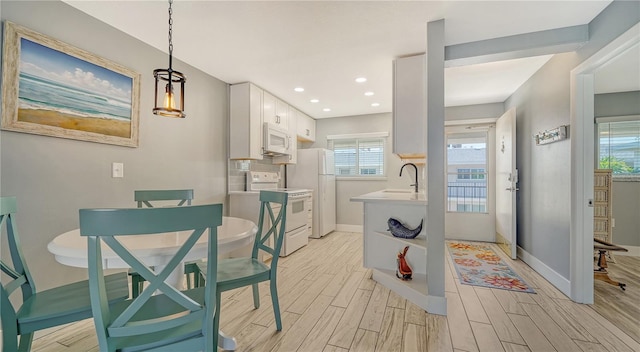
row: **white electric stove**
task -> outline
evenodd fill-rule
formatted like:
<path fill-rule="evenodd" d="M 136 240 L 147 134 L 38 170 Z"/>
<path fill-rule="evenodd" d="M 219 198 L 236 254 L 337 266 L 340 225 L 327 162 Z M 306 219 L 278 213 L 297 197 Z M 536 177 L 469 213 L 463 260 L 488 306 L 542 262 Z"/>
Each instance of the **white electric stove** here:
<path fill-rule="evenodd" d="M 287 256 L 308 243 L 308 238 L 311 233 L 312 222 L 311 221 L 312 191 L 307 189 L 279 188 L 280 175 L 276 172 L 264 172 L 248 171 L 246 178 L 246 192 L 234 192 L 230 193 L 230 216 L 248 219 L 258 224 L 260 203 L 259 200 L 259 192 L 262 190 L 269 190 L 280 191 L 289 193 L 287 208 L 285 228 L 285 234 L 281 251 L 279 256 Z"/>

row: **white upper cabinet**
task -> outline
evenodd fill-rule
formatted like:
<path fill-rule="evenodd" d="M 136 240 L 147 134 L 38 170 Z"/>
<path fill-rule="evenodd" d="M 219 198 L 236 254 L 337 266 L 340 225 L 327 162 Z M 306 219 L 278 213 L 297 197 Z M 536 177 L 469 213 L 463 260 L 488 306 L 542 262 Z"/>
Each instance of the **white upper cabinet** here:
<path fill-rule="evenodd" d="M 424 158 L 426 151 L 426 116 L 427 112 L 426 99 L 426 58 L 425 54 L 395 59 L 393 67 L 393 152 L 403 158 Z"/>
<path fill-rule="evenodd" d="M 288 120 L 289 128 L 287 129 L 288 133 L 289 141 L 289 155 L 285 155 L 273 157 L 272 162 L 274 164 L 296 164 L 297 160 L 297 148 L 296 133 L 298 120 L 298 116 L 303 114 L 297 110 L 293 107 L 289 106 L 288 116 Z"/>
<path fill-rule="evenodd" d="M 229 144 L 230 148 L 229 158 L 233 160 L 263 159 L 263 145 L 265 141 L 264 128 L 265 121 L 275 126 L 281 137 L 286 131 L 286 139 L 283 143 L 289 155 L 274 156 L 271 161 L 275 164 L 283 164 L 296 163 L 297 157 L 297 121 L 299 116 L 307 116 L 263 89 L 249 82 L 237 84 L 231 85 L 230 90 L 230 120 L 229 124 L 230 140 Z M 313 131 L 315 136 L 315 122 Z"/>
<path fill-rule="evenodd" d="M 265 91 L 263 98 L 263 121 L 271 123 L 276 125 L 282 129 L 288 130 L 289 114 L 289 107 L 286 103 L 269 93 Z"/>
<path fill-rule="evenodd" d="M 263 93 L 262 89 L 250 83 L 243 83 L 230 86 L 230 120 L 229 124 L 230 136 L 230 159 L 263 159 L 262 152 L 262 144 L 263 134 L 262 123 Z"/>
<path fill-rule="evenodd" d="M 316 120 L 307 115 L 303 113 L 299 112 L 297 116 L 297 139 L 304 142 L 315 142 L 316 132 Z"/>

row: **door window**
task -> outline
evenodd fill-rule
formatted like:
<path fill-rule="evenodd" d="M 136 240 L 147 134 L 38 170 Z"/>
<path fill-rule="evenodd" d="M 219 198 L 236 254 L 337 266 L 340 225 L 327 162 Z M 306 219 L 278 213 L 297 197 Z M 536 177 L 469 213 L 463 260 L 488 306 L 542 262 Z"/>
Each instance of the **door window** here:
<path fill-rule="evenodd" d="M 453 133 L 447 134 L 447 211 L 452 212 L 479 213 L 487 213 L 487 181 L 488 177 L 487 170 L 487 132 Z"/>

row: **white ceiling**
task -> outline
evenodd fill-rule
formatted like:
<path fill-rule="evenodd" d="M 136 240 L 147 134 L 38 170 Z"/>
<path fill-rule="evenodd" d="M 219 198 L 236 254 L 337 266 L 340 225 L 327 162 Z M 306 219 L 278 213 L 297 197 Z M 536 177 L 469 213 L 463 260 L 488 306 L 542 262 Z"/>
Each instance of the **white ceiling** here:
<path fill-rule="evenodd" d="M 251 81 L 315 118 L 357 115 L 392 111 L 392 59 L 424 51 L 426 47 L 426 22 L 445 18 L 445 44 L 450 45 L 588 23 L 609 4 L 612 0 L 562 1 L 245 1 L 201 1 L 173 0 L 173 29 L 174 57 L 228 83 Z M 544 56 L 460 67 L 447 68 L 445 74 L 445 105 L 450 106 L 502 102 L 551 57 Z M 73 6 L 161 50 L 168 52 L 168 1 L 97 1 L 63 0 Z M 356 84 L 355 78 L 363 76 L 369 81 Z M 305 92 L 294 92 L 294 87 L 305 87 Z M 366 91 L 374 92 L 374 96 L 363 96 Z M 320 99 L 319 103 L 310 103 L 311 98 Z M 379 103 L 378 108 L 370 105 L 375 102 Z"/>

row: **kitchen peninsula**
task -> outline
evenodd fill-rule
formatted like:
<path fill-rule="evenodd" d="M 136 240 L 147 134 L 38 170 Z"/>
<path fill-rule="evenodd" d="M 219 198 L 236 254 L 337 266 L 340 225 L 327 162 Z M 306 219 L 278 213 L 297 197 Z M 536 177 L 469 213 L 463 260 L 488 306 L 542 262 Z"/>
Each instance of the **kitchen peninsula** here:
<path fill-rule="evenodd" d="M 350 198 L 351 202 L 363 202 L 364 211 L 363 244 L 363 266 L 373 270 L 373 279 L 430 313 L 446 315 L 446 297 L 430 294 L 429 274 L 435 275 L 429 271 L 444 267 L 433 263 L 444 260 L 444 248 L 428 248 L 429 236 L 427 216 L 427 200 L 424 192 L 416 193 L 412 190 L 398 189 L 386 189 Z M 424 219 L 422 230 L 414 239 L 408 239 L 396 237 L 391 234 L 387 222 L 390 217 L 398 220 L 407 228 L 416 229 Z M 407 245 L 409 249 L 405 258 L 411 267 L 413 272 L 411 280 L 401 280 L 396 276 L 397 264 L 397 256 Z M 444 287 L 435 290 L 432 283 L 431 291 L 444 292 Z"/>

